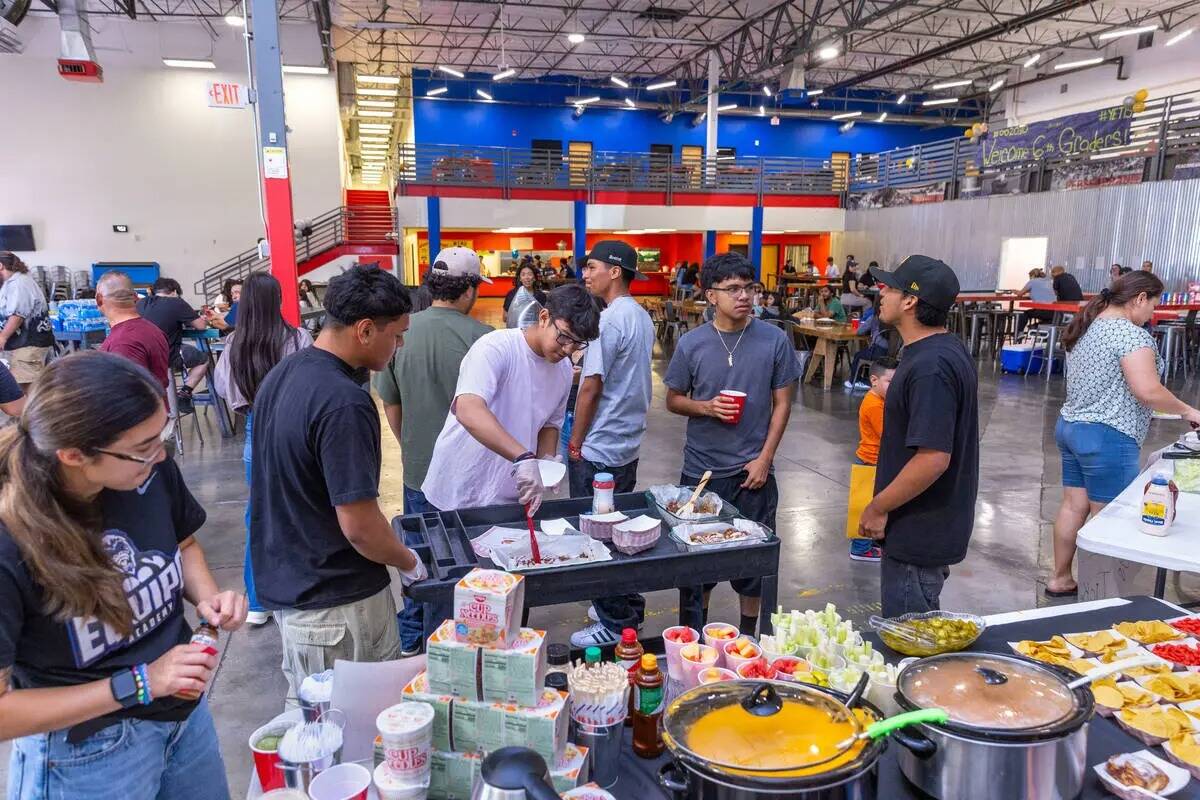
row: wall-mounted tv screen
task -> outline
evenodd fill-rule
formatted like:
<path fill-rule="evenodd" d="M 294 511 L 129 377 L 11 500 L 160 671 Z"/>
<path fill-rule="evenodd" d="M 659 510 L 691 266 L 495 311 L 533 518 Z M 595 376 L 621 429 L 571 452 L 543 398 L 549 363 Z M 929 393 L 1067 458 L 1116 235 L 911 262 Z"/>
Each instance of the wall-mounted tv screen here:
<path fill-rule="evenodd" d="M 0 225 L 0 250 L 23 252 L 35 251 L 35 246 L 32 225 Z"/>

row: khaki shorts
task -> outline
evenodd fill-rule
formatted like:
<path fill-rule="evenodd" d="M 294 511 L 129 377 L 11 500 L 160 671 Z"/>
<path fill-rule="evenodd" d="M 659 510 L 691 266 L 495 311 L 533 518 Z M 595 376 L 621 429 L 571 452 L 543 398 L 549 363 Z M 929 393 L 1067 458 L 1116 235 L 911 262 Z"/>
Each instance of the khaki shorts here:
<path fill-rule="evenodd" d="M 34 382 L 41 374 L 44 369 L 46 356 L 49 348 L 45 347 L 35 347 L 29 346 L 15 349 L 7 352 L 10 370 L 15 380 L 20 384 L 28 384 Z"/>
<path fill-rule="evenodd" d="M 358 662 L 379 662 L 399 659 L 401 650 L 396 606 L 390 586 L 375 595 L 348 605 L 316 610 L 285 610 L 273 612 L 282 636 L 283 656 L 282 668 L 289 685 L 289 698 L 296 698 L 304 677 L 333 668 L 336 659 Z"/>

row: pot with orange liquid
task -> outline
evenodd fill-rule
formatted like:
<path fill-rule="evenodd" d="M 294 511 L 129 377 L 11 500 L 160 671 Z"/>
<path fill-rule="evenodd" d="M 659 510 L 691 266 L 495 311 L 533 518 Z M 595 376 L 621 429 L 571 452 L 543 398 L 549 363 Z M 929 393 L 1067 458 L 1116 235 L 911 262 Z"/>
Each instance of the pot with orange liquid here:
<path fill-rule="evenodd" d="M 879 711 L 865 702 L 850 710 L 839 693 L 793 682 L 742 680 L 701 685 L 674 699 L 665 711 L 663 739 L 674 760 L 660 771 L 659 781 L 668 791 L 691 800 L 742 800 L 769 795 L 775 800 L 875 800 L 877 787 L 877 763 L 886 746 L 886 739 L 853 740 L 880 717 Z"/>

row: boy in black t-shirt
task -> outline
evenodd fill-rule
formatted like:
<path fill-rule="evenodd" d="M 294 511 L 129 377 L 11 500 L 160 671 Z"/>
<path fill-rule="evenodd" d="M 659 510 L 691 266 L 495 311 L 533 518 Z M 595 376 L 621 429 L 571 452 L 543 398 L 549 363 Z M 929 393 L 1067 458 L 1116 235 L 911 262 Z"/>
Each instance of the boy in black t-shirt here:
<path fill-rule="evenodd" d="M 941 261 L 920 255 L 907 257 L 894 271 L 873 271 L 881 287 L 880 320 L 896 328 L 906 345 L 887 394 L 873 501 L 863 510 L 859 535 L 882 541 L 881 583 L 882 613 L 888 617 L 939 609 L 940 594 L 950 566 L 964 559 L 972 530 L 978 483 L 978 441 L 977 379 L 975 365 L 958 337 L 945 331 L 947 316 L 960 288 L 954 272 Z"/>

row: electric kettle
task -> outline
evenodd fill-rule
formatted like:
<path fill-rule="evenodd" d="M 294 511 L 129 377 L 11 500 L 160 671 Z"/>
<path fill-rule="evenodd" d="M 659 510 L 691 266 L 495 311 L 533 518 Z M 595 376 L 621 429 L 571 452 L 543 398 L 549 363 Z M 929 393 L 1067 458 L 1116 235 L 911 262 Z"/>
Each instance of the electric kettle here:
<path fill-rule="evenodd" d="M 484 759 L 472 789 L 471 800 L 559 800 L 559 794 L 550 782 L 548 768 L 543 758 L 532 750 L 522 747 L 506 747 L 494 751 Z"/>

